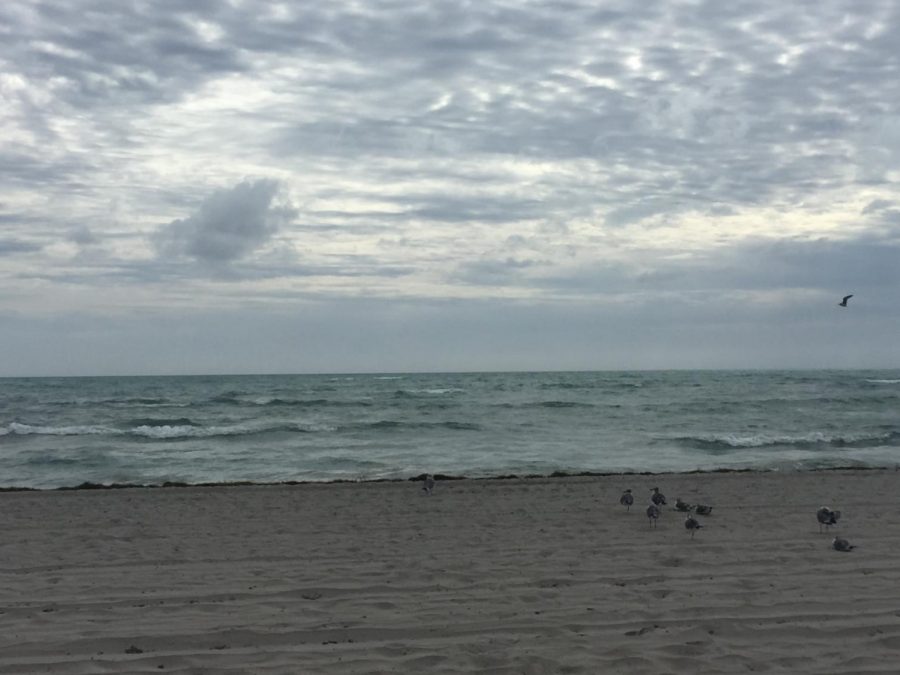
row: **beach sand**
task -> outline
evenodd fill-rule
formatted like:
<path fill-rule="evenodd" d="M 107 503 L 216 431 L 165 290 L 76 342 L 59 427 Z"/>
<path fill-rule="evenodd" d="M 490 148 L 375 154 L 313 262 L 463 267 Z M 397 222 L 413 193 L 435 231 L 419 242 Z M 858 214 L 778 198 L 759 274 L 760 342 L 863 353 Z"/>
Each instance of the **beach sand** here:
<path fill-rule="evenodd" d="M 823 471 L 804 473 L 732 473 L 441 481 L 430 498 L 414 482 L 22 492 L 0 494 L 0 669 L 1 673 L 630 673 L 900 673 L 900 527 L 897 495 L 900 473 L 893 471 Z M 859 547 L 848 554 L 831 550 L 832 534 L 820 533 L 814 511 L 824 503 L 844 512 L 836 531 Z M 670 509 L 676 497 L 715 505 L 693 540 L 683 526 L 684 516 Z M 643 512 L 654 484 L 670 498 L 654 531 Z M 634 491 L 637 502 L 629 514 L 617 501 L 626 486 Z"/>

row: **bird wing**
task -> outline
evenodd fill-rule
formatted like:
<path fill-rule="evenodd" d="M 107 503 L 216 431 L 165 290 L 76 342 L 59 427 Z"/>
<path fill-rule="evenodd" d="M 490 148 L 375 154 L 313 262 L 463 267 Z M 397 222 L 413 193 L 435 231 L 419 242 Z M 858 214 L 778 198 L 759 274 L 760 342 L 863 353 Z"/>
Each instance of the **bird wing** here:
<path fill-rule="evenodd" d="M 843 296 L 842 302 L 845 303 L 851 298 L 854 297 L 853 294 L 851 294 L 844 297 Z"/>

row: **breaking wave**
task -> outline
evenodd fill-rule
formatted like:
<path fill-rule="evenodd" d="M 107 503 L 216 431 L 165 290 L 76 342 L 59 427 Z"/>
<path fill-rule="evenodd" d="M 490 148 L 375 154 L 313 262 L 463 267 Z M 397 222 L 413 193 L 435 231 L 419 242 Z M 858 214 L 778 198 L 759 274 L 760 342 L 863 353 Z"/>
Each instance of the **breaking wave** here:
<path fill-rule="evenodd" d="M 711 452 L 758 448 L 776 448 L 792 447 L 805 449 L 824 448 L 861 448 L 883 446 L 900 446 L 900 431 L 891 431 L 883 434 L 831 435 L 820 432 L 813 432 L 801 435 L 772 435 L 760 434 L 746 435 L 730 434 L 678 437 L 673 440 L 682 445 Z"/>
<path fill-rule="evenodd" d="M 280 432 L 297 433 L 307 433 L 319 431 L 333 431 L 333 428 L 323 425 L 301 424 L 296 423 L 263 425 L 240 424 L 229 426 L 198 426 L 185 419 L 183 423 L 168 423 L 156 421 L 150 423 L 140 424 L 124 429 L 118 429 L 102 426 L 64 426 L 56 427 L 24 424 L 15 422 L 0 428 L 0 436 L 31 436 L 35 435 L 58 436 L 113 436 L 167 440 L 185 438 L 204 438 L 238 436 L 249 436 Z"/>

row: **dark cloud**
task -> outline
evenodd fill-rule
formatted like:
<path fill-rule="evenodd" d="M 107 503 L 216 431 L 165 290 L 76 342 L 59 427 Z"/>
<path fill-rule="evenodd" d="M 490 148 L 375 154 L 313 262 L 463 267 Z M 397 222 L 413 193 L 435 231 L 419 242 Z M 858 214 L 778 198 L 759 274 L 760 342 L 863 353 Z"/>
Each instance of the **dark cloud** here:
<path fill-rule="evenodd" d="M 521 276 L 522 272 L 539 265 L 538 261 L 530 259 L 522 259 L 511 257 L 501 259 L 484 259 L 462 263 L 452 275 L 452 279 L 468 284 L 491 286 L 523 285 L 523 280 Z"/>
<path fill-rule="evenodd" d="M 897 205 L 896 201 L 884 199 L 877 199 L 869 203 L 861 212 L 864 215 L 881 213 L 887 210 L 893 210 Z"/>
<path fill-rule="evenodd" d="M 67 236 L 68 240 L 81 246 L 88 246 L 100 243 L 100 238 L 95 235 L 87 226 L 80 226 L 70 230 Z"/>
<path fill-rule="evenodd" d="M 8 256 L 21 253 L 33 253 L 42 250 L 43 246 L 39 244 L 12 238 L 0 238 L 0 256 Z"/>
<path fill-rule="evenodd" d="M 180 96 L 189 88 L 221 72 L 238 72 L 243 68 L 239 49 L 230 45 L 208 45 L 196 28 L 195 21 L 215 7 L 207 3 L 192 3 L 191 8 L 179 7 L 177 11 L 166 12 L 156 3 L 119 3 L 106 0 L 94 0 L 86 3 L 66 4 L 37 1 L 26 5 L 6 3 L 0 10 L 0 22 L 13 28 L 8 32 L 6 53 L 16 65 L 15 71 L 33 80 L 52 78 L 59 97 L 69 104 L 84 107 L 115 103 L 158 102 Z M 210 19 L 214 24 L 218 17 L 212 12 Z"/>
<path fill-rule="evenodd" d="M 160 228 L 154 236 L 154 242 L 163 256 L 188 256 L 205 263 L 218 264 L 240 259 L 261 247 L 287 222 L 296 214 L 292 206 L 276 203 L 280 183 L 273 180 L 263 179 L 252 182 L 245 181 L 228 190 L 220 190 L 214 193 L 203 202 L 196 214 L 183 219 L 176 220 Z"/>

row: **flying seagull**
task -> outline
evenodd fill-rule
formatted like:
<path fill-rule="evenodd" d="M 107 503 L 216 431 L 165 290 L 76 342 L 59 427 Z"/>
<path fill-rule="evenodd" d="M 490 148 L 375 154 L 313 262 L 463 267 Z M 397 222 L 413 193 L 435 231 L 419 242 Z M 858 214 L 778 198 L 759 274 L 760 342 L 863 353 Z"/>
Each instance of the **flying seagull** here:
<path fill-rule="evenodd" d="M 626 507 L 626 510 L 630 511 L 630 506 L 633 505 L 634 499 L 630 489 L 626 489 L 620 498 L 620 504 Z"/>
<path fill-rule="evenodd" d="M 652 490 L 654 494 L 650 497 L 654 505 L 659 506 L 665 505 L 667 502 L 664 494 L 660 492 L 658 487 L 654 487 Z"/>
<path fill-rule="evenodd" d="M 826 529 L 836 524 L 841 515 L 841 511 L 835 511 L 826 506 L 822 506 L 817 510 L 816 515 L 818 522 L 819 522 L 820 532 L 822 531 L 822 525 L 826 525 Z"/>
<path fill-rule="evenodd" d="M 853 297 L 853 294 L 848 295 L 844 296 L 842 300 L 838 305 L 843 307 L 847 307 L 848 300 Z"/>
<path fill-rule="evenodd" d="M 691 515 L 689 515 L 684 522 L 685 528 L 691 532 L 691 538 L 693 538 L 696 531 L 702 527 L 698 520 Z"/>
<path fill-rule="evenodd" d="M 660 512 L 659 507 L 655 504 L 651 503 L 647 508 L 646 513 L 651 527 L 656 527 Z"/>
<path fill-rule="evenodd" d="M 832 548 L 837 551 L 844 552 L 848 552 L 855 548 L 855 545 L 851 545 L 848 540 L 839 537 L 835 537 L 832 542 Z"/>

